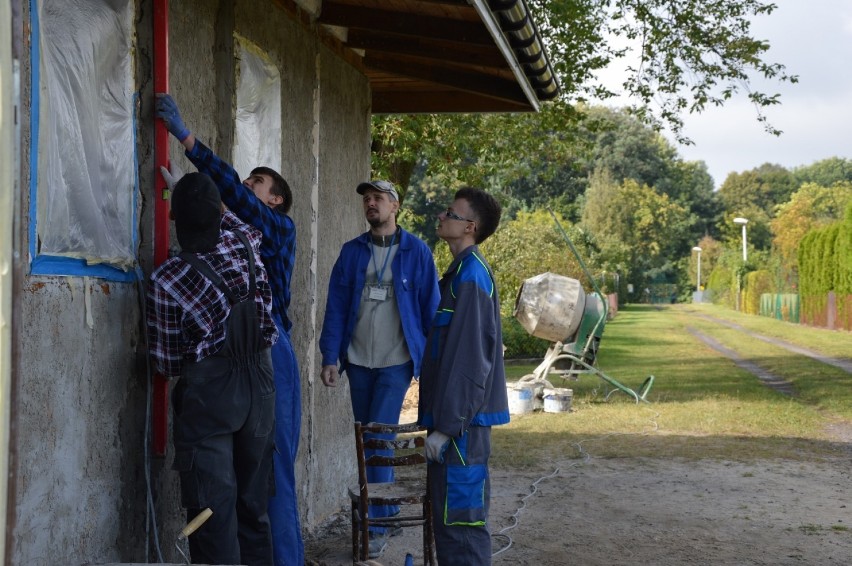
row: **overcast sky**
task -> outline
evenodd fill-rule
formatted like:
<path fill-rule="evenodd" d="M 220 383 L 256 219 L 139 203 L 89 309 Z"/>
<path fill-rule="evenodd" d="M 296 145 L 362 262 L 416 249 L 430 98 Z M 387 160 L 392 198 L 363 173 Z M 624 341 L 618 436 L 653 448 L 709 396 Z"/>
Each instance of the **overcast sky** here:
<path fill-rule="evenodd" d="M 791 168 L 835 156 L 849 158 L 852 154 L 852 64 L 849 59 L 852 54 L 852 0 L 773 0 L 778 7 L 770 16 L 763 16 L 752 24 L 753 37 L 769 40 L 771 48 L 763 60 L 785 64 L 789 74 L 799 75 L 798 84 L 755 83 L 756 89 L 771 94 L 781 92 L 781 104 L 764 111 L 772 125 L 784 132 L 779 138 L 765 132 L 762 124 L 757 121 L 754 107 L 742 95 L 720 108 L 710 108 L 700 115 L 685 116 L 685 134 L 695 142 L 692 146 L 677 146 L 680 155 L 687 160 L 704 160 L 718 188 L 730 172 L 746 171 L 768 162 Z"/>

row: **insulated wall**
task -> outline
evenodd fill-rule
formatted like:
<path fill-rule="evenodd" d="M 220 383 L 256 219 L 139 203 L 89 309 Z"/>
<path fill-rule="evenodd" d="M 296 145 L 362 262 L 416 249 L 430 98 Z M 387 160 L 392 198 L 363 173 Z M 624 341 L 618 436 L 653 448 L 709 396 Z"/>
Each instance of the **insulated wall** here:
<path fill-rule="evenodd" d="M 38 245 L 36 231 L 24 229 L 31 237 L 16 250 L 26 260 L 24 281 L 13 291 L 21 301 L 21 333 L 13 338 L 21 355 L 14 380 L 17 402 L 12 408 L 13 452 L 19 456 L 11 463 L 12 484 L 8 563 L 38 565 L 126 562 L 182 562 L 174 547 L 175 535 L 184 524 L 176 472 L 171 471 L 171 439 L 165 457 L 146 461 L 147 358 L 141 324 L 143 284 L 131 269 L 129 280 L 105 279 L 100 272 L 31 274 L 31 248 Z M 303 529 L 308 532 L 346 505 L 345 486 L 355 477 L 348 387 L 326 389 L 319 380 L 319 359 L 316 349 L 324 308 L 328 275 L 342 243 L 366 229 L 355 185 L 369 177 L 369 91 L 366 78 L 321 41 L 305 15 L 281 7 L 291 3 L 268 0 L 172 0 L 169 9 L 169 87 L 194 135 L 229 160 L 236 142 L 239 37 L 251 43 L 280 77 L 280 171 L 293 189 L 294 203 L 291 213 L 297 227 L 297 260 L 291 288 L 292 338 L 301 369 L 303 421 L 297 473 Z M 153 206 L 155 173 L 153 165 L 152 0 L 131 1 L 131 89 L 134 147 L 106 161 L 104 169 L 119 169 L 130 163 L 138 193 L 130 205 L 132 260 L 145 275 L 152 271 Z M 31 79 L 39 64 L 28 57 L 22 63 L 22 187 L 29 187 L 42 157 L 33 137 L 33 121 L 52 112 L 37 105 Z M 170 157 L 186 171 L 193 169 L 175 139 L 170 139 Z M 117 0 L 74 0 L 98 8 L 124 5 Z M 20 197 L 24 211 L 35 204 L 26 188 Z M 30 22 L 29 2 L 21 2 L 24 20 Z M 62 140 L 61 132 L 52 134 L 54 145 Z"/>

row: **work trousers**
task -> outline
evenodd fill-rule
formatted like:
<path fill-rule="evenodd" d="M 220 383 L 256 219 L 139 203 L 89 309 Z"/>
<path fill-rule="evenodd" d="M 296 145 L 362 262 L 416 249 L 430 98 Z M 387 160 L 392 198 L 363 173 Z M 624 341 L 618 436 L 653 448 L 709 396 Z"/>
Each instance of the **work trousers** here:
<path fill-rule="evenodd" d="M 491 448 L 491 427 L 472 426 L 459 438 L 452 438 L 443 455 L 443 463 L 429 461 L 427 468 L 432 500 L 433 529 L 438 563 L 442 566 L 486 566 L 491 564 L 492 547 L 487 522 L 490 504 L 490 482 L 488 464 Z"/>
<path fill-rule="evenodd" d="M 270 349 L 237 357 L 213 355 L 197 363 L 185 363 L 181 377 L 173 390 L 175 460 L 174 468 L 180 473 L 182 504 L 187 510 L 187 521 L 209 506 L 213 515 L 188 539 L 193 563 L 220 564 L 268 565 L 272 563 L 272 547 L 267 509 L 272 487 L 272 461 L 275 395 Z"/>
<path fill-rule="evenodd" d="M 346 373 L 348 374 L 354 419 L 365 424 L 371 422 L 395 424 L 399 422 L 403 402 L 413 376 L 413 363 L 409 361 L 403 364 L 382 368 L 368 368 L 351 364 L 347 366 Z M 394 481 L 393 467 L 367 467 L 367 482 L 377 483 Z M 368 513 L 370 517 L 388 517 L 397 514 L 400 509 L 396 506 L 369 506 Z M 371 527 L 371 532 L 385 532 L 385 528 Z M 365 451 L 367 457 L 376 451 Z M 393 435 L 378 435 L 387 438 L 392 438 Z"/>
<path fill-rule="evenodd" d="M 274 566 L 304 566 L 304 551 L 295 479 L 295 464 L 300 436 L 301 416 L 301 391 L 299 369 L 289 336 L 276 316 L 276 321 L 279 331 L 279 339 L 272 347 L 272 356 L 276 393 L 275 415 L 276 415 L 274 462 L 275 492 L 269 503 L 269 516 L 272 534 Z"/>

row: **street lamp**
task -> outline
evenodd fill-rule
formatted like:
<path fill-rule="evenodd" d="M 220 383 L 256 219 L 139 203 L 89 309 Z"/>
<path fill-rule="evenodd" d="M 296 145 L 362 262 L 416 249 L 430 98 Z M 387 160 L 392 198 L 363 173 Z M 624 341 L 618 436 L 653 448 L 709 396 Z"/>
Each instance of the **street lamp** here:
<path fill-rule="evenodd" d="M 701 291 L 701 256 L 702 248 L 698 246 L 694 246 L 691 250 L 697 252 L 697 280 L 696 291 L 699 292 Z"/>
<path fill-rule="evenodd" d="M 733 219 L 733 223 L 742 225 L 743 261 L 743 272 L 737 278 L 737 290 L 736 305 L 737 311 L 741 311 L 741 289 L 742 287 L 741 278 L 744 273 L 746 262 L 747 264 L 747 249 L 746 226 L 748 222 L 748 219 L 741 217 L 737 217 Z"/>
<path fill-rule="evenodd" d="M 733 223 L 742 225 L 742 236 L 743 262 L 746 263 L 747 261 L 747 243 L 746 226 L 748 222 L 748 219 L 741 217 L 737 217 L 733 219 Z"/>

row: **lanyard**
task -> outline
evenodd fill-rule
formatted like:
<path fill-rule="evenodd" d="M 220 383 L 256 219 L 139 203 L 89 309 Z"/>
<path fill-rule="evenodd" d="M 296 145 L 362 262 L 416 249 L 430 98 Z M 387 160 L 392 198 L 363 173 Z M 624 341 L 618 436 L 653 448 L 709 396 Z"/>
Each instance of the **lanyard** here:
<path fill-rule="evenodd" d="M 396 232 L 393 235 L 390 245 L 386 254 L 385 255 L 383 263 L 381 270 L 379 270 L 376 262 L 375 253 L 375 244 L 371 243 L 370 247 L 373 263 L 376 270 L 377 276 L 377 283 L 380 287 L 383 282 L 383 276 L 386 270 L 387 265 L 389 257 L 390 257 L 395 240 Z"/>

